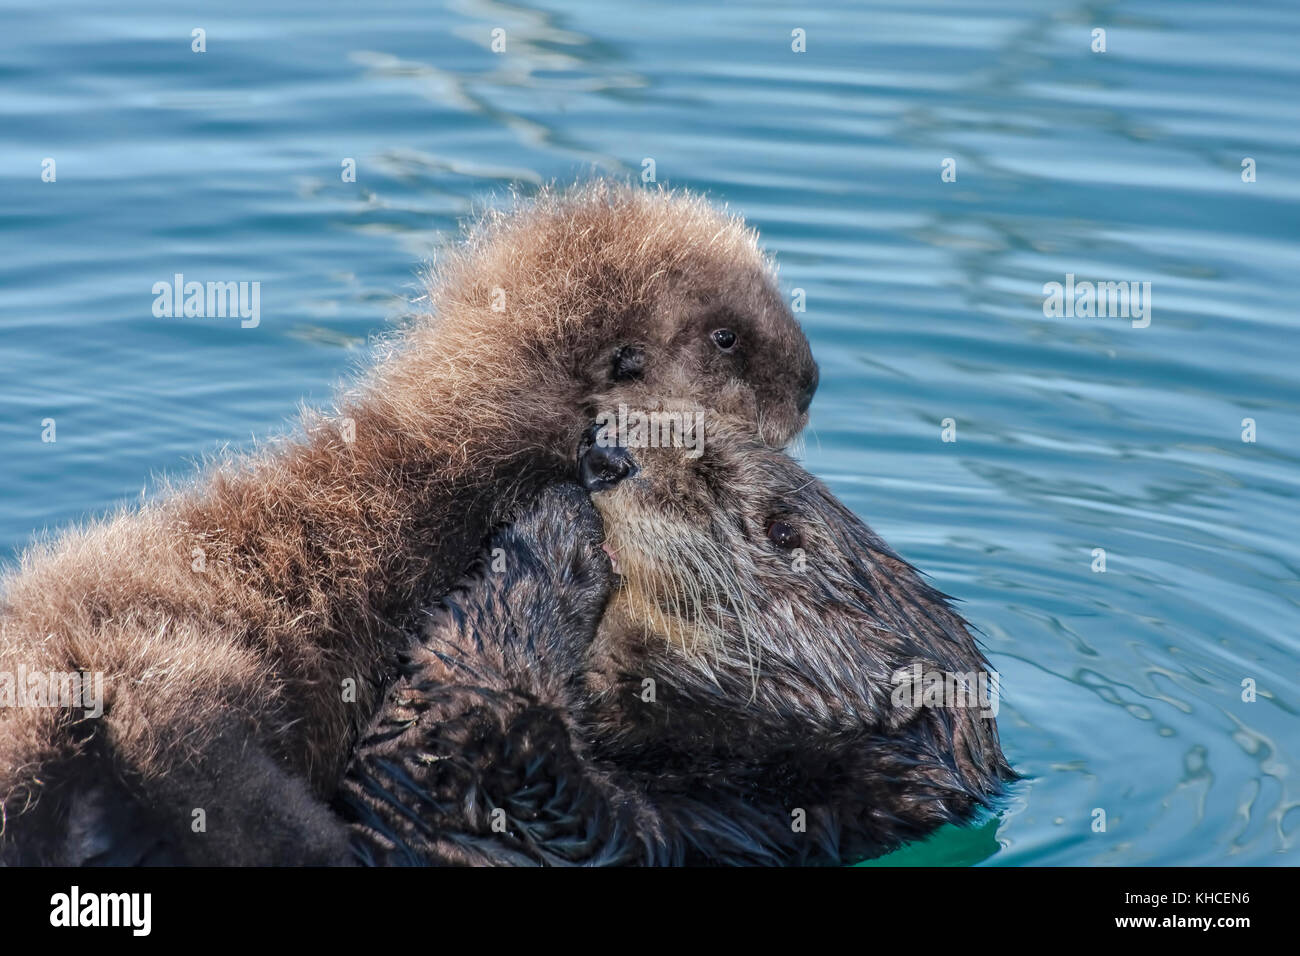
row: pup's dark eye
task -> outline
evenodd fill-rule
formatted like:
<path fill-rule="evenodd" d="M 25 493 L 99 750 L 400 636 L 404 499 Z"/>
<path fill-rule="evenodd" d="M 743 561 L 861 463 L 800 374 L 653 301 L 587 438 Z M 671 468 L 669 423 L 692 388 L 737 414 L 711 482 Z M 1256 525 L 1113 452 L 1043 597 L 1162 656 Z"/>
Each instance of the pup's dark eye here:
<path fill-rule="evenodd" d="M 768 538 L 779 547 L 785 550 L 792 550 L 802 546 L 802 539 L 800 533 L 789 522 L 779 519 L 771 522 L 768 527 L 767 532 Z"/>
<path fill-rule="evenodd" d="M 636 345 L 626 345 L 618 348 L 614 355 L 612 371 L 612 378 L 617 381 L 622 381 L 641 378 L 644 372 L 646 364 L 646 353 L 643 347 Z"/>
<path fill-rule="evenodd" d="M 730 352 L 735 346 L 737 341 L 737 337 L 735 333 L 729 329 L 721 328 L 713 331 L 710 337 L 714 344 L 723 352 Z"/>

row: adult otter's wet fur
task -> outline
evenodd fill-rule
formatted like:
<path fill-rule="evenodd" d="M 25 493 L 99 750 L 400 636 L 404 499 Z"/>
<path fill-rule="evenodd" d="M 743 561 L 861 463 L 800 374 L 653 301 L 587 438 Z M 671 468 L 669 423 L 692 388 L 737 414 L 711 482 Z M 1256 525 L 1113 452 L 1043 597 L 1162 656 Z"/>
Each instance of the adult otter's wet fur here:
<path fill-rule="evenodd" d="M 0 671 L 103 671 L 106 715 L 95 721 L 55 708 L 0 708 L 0 862 L 78 863 L 99 855 L 118 804 L 130 803 L 133 829 L 164 836 L 179 858 L 194 862 L 252 863 L 334 859 L 344 845 L 318 798 L 333 793 L 355 730 L 370 719 L 415 610 L 451 585 L 492 526 L 511 515 L 517 503 L 571 468 L 573 446 L 596 406 L 679 394 L 732 410 L 753 423 L 764 441 L 782 445 L 804 425 L 817 368 L 751 231 L 696 199 L 596 183 L 488 219 L 440 265 L 430 293 L 432 311 L 390 342 L 376 367 L 339 401 L 336 418 L 309 417 L 301 435 L 213 469 L 200 482 L 31 550 L 4 584 L 0 621 Z M 206 814 L 204 833 L 191 829 L 198 809 Z"/>
<path fill-rule="evenodd" d="M 359 857 L 369 863 L 793 863 L 846 861 L 878 854 L 986 807 L 1014 774 L 1002 755 L 994 719 L 970 699 L 938 701 L 900 692 L 899 675 L 984 675 L 989 665 L 948 601 L 802 468 L 733 425 L 714 423 L 698 459 L 677 448 L 609 448 L 589 442 L 581 471 L 601 516 L 618 583 L 607 601 L 609 561 L 592 546 L 594 518 L 572 491 L 557 491 L 497 542 L 506 557 L 505 573 L 483 573 L 433 612 L 409 676 L 397 685 L 371 733 L 363 740 L 342 792 Z"/>
<path fill-rule="evenodd" d="M 355 853 L 371 865 L 440 864 L 631 863 L 635 854 L 612 834 L 636 835 L 626 818 L 639 802 L 586 760 L 573 708 L 582 697 L 576 680 L 614 581 L 608 557 L 602 552 L 600 518 L 578 485 L 561 484 L 546 490 L 535 505 L 491 541 L 492 557 L 429 611 L 405 666 L 406 676 L 391 688 L 385 705 L 359 746 L 337 800 L 338 810 L 353 823 Z"/>

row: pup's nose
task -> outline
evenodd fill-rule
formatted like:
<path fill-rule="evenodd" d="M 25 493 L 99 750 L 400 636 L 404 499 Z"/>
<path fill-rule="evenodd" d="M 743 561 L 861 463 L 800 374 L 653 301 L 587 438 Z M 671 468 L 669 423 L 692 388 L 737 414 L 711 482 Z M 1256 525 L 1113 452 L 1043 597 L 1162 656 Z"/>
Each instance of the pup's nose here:
<path fill-rule="evenodd" d="M 636 474 L 639 470 L 634 458 L 626 448 L 614 445 L 602 445 L 597 440 L 598 429 L 594 425 L 584 435 L 579 447 L 578 465 L 579 479 L 588 492 L 595 492 L 614 487 L 621 481 Z"/>
<path fill-rule="evenodd" d="M 798 409 L 801 414 L 807 411 L 819 384 L 819 369 L 815 362 L 810 375 L 805 378 L 798 399 Z"/>

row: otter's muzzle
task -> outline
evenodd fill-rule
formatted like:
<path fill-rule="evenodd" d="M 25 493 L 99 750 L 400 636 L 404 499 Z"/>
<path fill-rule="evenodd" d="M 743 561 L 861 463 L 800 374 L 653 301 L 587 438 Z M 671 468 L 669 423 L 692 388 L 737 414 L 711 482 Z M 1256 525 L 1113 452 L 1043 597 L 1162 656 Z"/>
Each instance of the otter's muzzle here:
<path fill-rule="evenodd" d="M 598 440 L 599 428 L 593 425 L 583 436 L 578 448 L 578 478 L 588 493 L 606 490 L 613 487 L 623 480 L 635 475 L 640 470 L 631 453 L 622 446 L 601 444 Z"/>
<path fill-rule="evenodd" d="M 797 400 L 797 407 L 800 414 L 807 412 L 819 385 L 819 368 L 814 361 L 810 374 L 805 375 L 800 384 L 800 390 Z"/>

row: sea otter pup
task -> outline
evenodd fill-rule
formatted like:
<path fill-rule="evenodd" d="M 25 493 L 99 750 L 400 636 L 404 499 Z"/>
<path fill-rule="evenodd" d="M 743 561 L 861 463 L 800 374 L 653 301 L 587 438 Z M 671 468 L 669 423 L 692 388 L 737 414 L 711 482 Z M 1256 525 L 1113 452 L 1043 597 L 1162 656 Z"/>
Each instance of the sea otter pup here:
<path fill-rule="evenodd" d="M 220 465 L 193 485 L 32 550 L 4 584 L 0 608 L 0 673 L 102 672 L 105 697 L 101 719 L 67 708 L 0 708 L 0 862 L 57 863 L 159 859 L 241 864 L 336 859 L 347 847 L 320 799 L 333 793 L 357 726 L 365 725 L 389 680 L 412 613 L 454 582 L 487 533 L 535 491 L 570 470 L 573 447 L 596 406 L 677 394 L 729 409 L 754 423 L 761 440 L 779 446 L 800 430 L 818 377 L 808 344 L 777 290 L 772 268 L 743 224 L 692 198 L 596 183 L 487 220 L 440 265 L 430 291 L 432 311 L 390 342 L 374 369 L 338 402 L 338 416 L 309 418 L 301 434 L 254 455 Z M 127 830 L 141 837 L 125 848 L 114 841 Z"/>
<path fill-rule="evenodd" d="M 432 611 L 409 667 L 361 744 L 340 793 L 359 859 L 369 864 L 791 864 L 856 860 L 880 853 L 987 806 L 1014 775 L 1001 752 L 995 722 L 996 700 L 960 692 L 985 687 L 989 666 L 950 603 L 800 466 L 733 425 L 713 424 L 699 457 L 680 448 L 626 448 L 586 441 L 579 470 L 604 525 L 575 485 L 558 487 L 497 540 L 498 572 L 483 570 Z M 935 680 L 956 697 L 925 693 Z"/>

